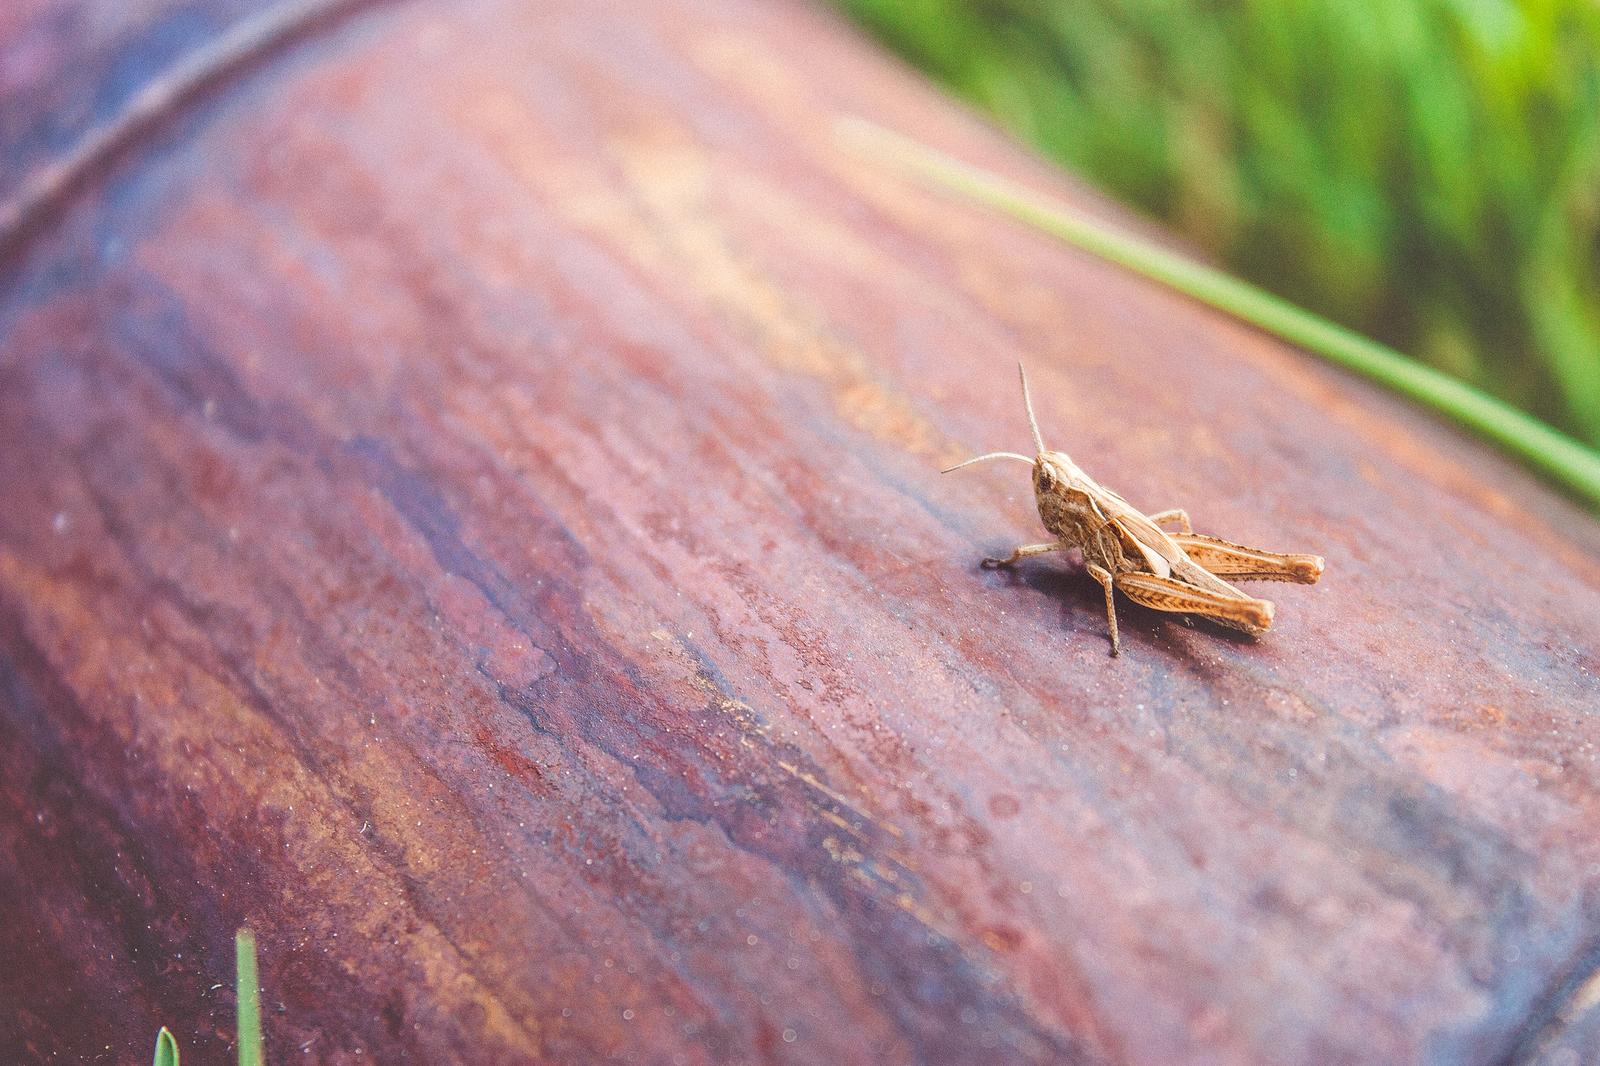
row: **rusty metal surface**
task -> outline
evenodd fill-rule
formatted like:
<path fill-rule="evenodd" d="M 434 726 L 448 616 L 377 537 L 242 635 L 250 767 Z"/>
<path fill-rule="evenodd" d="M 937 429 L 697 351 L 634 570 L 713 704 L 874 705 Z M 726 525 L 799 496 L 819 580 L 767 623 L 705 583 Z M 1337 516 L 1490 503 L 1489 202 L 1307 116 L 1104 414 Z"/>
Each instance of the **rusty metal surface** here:
<path fill-rule="evenodd" d="M 1595 521 L 1418 412 L 1241 326 L 1017 227 L 918 189 L 835 145 L 834 119 L 854 113 L 1108 214 L 819 12 L 794 3 L 461 0 L 376 6 L 224 85 L 123 157 L 0 267 L 0 1054 L 9 1061 L 141 1061 L 165 1022 L 195 1062 L 227 1060 L 232 929 L 257 929 L 274 1062 L 1264 1063 L 1557 1061 L 1593 1050 L 1600 842 L 1596 828 L 1600 538 Z M 935 472 L 982 450 L 1028 447 L 1014 367 L 1026 360 L 1046 441 L 1145 510 L 1185 506 L 1203 533 L 1328 559 L 1318 587 L 1251 586 L 1278 602 L 1276 628 L 1259 642 L 1122 604 L 1123 657 L 1110 658 L 1100 590 L 1074 561 L 1046 557 L 1007 576 L 976 564 L 1041 533 L 1021 467 Z M 73 46 L 108 6 L 40 2 L 7 17 L 0 58 L 49 54 L 40 76 L 111 86 Z M 147 48 L 183 4 L 126 5 L 121 50 Z M 34 123 L 5 122 L 7 174 L 32 166 Z"/>

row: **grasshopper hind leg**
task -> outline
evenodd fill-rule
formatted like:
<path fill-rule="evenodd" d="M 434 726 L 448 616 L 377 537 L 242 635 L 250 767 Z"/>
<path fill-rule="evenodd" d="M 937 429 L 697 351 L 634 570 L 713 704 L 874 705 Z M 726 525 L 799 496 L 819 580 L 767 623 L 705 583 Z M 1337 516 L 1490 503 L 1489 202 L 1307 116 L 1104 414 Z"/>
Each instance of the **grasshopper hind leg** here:
<path fill-rule="evenodd" d="M 1322 557 L 1306 554 L 1286 554 L 1269 552 L 1236 544 L 1217 538 L 1191 533 L 1186 530 L 1171 537 L 1195 564 L 1216 576 L 1236 580 L 1271 580 L 1315 584 L 1321 577 L 1325 564 Z"/>
<path fill-rule="evenodd" d="M 1116 575 L 1115 585 L 1135 603 L 1158 610 L 1203 616 L 1216 623 L 1258 636 L 1271 628 L 1275 606 L 1269 601 L 1257 599 L 1225 585 L 1226 593 L 1202 589 L 1182 581 L 1146 573 L 1126 572 Z"/>

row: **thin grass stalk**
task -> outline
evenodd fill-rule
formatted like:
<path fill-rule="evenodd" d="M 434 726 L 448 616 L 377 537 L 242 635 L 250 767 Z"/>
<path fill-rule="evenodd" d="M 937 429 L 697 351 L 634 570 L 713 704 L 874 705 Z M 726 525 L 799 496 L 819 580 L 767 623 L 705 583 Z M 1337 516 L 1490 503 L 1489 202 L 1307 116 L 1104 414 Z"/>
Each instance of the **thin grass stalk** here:
<path fill-rule="evenodd" d="M 840 124 L 841 138 L 942 188 L 959 192 L 1081 248 L 1231 314 L 1385 386 L 1449 418 L 1498 445 L 1502 449 L 1574 494 L 1600 514 L 1600 454 L 1540 421 L 1457 380 L 1214 269 L 1098 225 L 1067 208 L 1013 182 L 863 120 L 847 119 Z"/>
<path fill-rule="evenodd" d="M 236 978 L 238 1021 L 238 1066 L 265 1066 L 259 1002 L 259 982 L 254 934 L 247 928 L 240 928 L 236 934 Z"/>

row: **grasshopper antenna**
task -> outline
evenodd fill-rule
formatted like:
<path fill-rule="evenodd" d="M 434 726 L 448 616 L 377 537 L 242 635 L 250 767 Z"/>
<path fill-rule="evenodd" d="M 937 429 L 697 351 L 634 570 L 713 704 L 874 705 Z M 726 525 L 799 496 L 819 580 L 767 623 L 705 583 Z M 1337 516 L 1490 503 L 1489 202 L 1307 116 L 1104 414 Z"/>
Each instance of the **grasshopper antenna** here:
<path fill-rule="evenodd" d="M 946 473 L 977 463 L 996 458 L 1012 458 L 1026 463 L 1031 466 L 1035 464 L 1035 460 L 1016 453 L 1004 452 L 994 452 L 970 459 L 940 471 Z"/>
<path fill-rule="evenodd" d="M 1031 403 L 1031 398 L 1024 368 L 1019 360 L 1019 373 L 1030 430 L 1038 453 L 1042 455 L 1046 451 Z"/>
<path fill-rule="evenodd" d="M 1025 371 L 1019 360 L 1019 372 L 1030 429 L 1038 454 L 1043 456 L 1045 449 L 1032 407 Z M 1010 458 L 1025 462 L 1032 466 L 1036 464 L 1036 460 L 1012 452 L 993 452 L 967 460 L 941 471 L 947 473 L 977 463 L 996 458 Z"/>

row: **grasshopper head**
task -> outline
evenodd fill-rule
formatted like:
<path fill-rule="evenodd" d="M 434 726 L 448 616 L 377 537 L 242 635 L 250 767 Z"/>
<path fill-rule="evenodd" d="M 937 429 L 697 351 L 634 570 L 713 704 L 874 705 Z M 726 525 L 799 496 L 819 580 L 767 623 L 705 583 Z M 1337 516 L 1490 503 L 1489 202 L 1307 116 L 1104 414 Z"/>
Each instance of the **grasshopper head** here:
<path fill-rule="evenodd" d="M 1065 453 L 1053 451 L 1041 451 L 1034 461 L 1033 481 L 1036 494 L 1043 496 L 1059 494 L 1069 489 L 1081 487 L 1086 476 Z"/>
<path fill-rule="evenodd" d="M 1105 519 L 1089 489 L 1093 486 L 1065 453 L 1046 451 L 1040 453 L 1034 463 L 1033 484 L 1040 517 L 1046 528 L 1068 543 L 1082 546 L 1082 535 L 1072 531 L 1101 526 Z"/>

